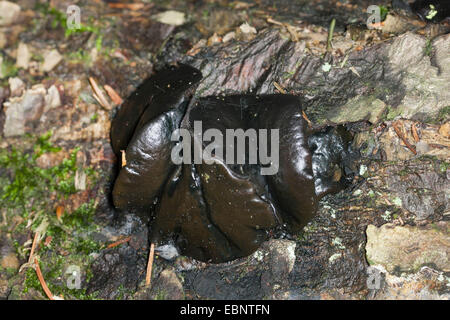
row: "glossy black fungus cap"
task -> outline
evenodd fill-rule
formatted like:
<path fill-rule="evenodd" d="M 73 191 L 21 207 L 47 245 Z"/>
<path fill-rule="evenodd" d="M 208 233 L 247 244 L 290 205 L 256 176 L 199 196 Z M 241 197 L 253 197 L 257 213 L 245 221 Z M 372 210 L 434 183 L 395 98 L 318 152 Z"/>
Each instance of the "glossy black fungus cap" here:
<path fill-rule="evenodd" d="M 170 159 L 171 150 L 174 144 L 170 140 L 172 132 L 179 127 L 187 105 L 201 77 L 201 73 L 195 68 L 180 64 L 179 66 L 172 66 L 149 78 L 123 103 L 111 125 L 111 139 L 114 151 L 117 155 L 122 150 L 126 151 L 127 165 L 121 169 L 113 190 L 113 198 L 114 204 L 118 209 L 133 211 L 141 215 L 147 215 L 153 202 L 174 167 Z"/>
<path fill-rule="evenodd" d="M 150 237 L 153 242 L 173 241 L 183 254 L 203 261 L 224 262 L 248 255 L 255 251 L 273 229 L 284 228 L 293 232 L 300 230 L 315 215 L 318 199 L 325 193 L 315 186 L 315 175 L 324 176 L 323 170 L 328 170 L 326 165 L 315 164 L 313 169 L 313 159 L 319 162 L 325 162 L 332 158 L 329 152 L 322 156 L 314 156 L 308 143 L 309 135 L 298 98 L 291 95 L 235 95 L 224 97 L 209 97 L 190 100 L 200 73 L 189 66 L 181 66 L 147 80 L 151 85 L 144 85 L 126 102 L 113 123 L 112 136 L 116 151 L 126 147 L 126 166 L 122 168 L 115 183 L 113 194 L 114 203 L 117 208 L 153 217 L 150 224 Z M 249 139 L 247 143 L 244 164 L 226 164 L 226 147 L 222 157 L 215 157 L 210 164 L 204 162 L 176 165 L 171 162 L 171 151 L 177 142 L 171 142 L 170 137 L 176 128 L 187 129 L 191 134 L 191 145 L 195 143 L 194 126 L 195 121 L 201 121 L 203 134 L 207 129 L 216 129 L 226 137 L 226 129 L 258 130 L 267 129 L 267 144 L 269 155 L 277 146 L 272 143 L 272 129 L 278 130 L 279 142 L 279 165 L 273 174 L 262 174 L 261 169 L 269 166 L 259 155 L 254 162 L 249 161 Z M 169 83 L 178 83 L 164 95 L 159 92 L 159 85 Z M 318 148 L 319 141 L 311 141 L 319 152 L 327 151 L 326 147 Z M 229 153 L 236 160 L 239 155 L 235 148 Z M 322 178 L 320 186 L 325 188 L 326 181 Z M 201 142 L 204 148 L 209 143 Z"/>
<path fill-rule="evenodd" d="M 291 231 L 298 231 L 309 221 L 316 209 L 317 197 L 315 193 L 311 153 L 308 147 L 308 136 L 306 132 L 307 126 L 302 114 L 302 110 L 299 99 L 295 96 L 289 95 L 276 94 L 272 95 L 236 95 L 225 97 L 208 97 L 199 100 L 188 115 L 192 129 L 193 121 L 202 120 L 203 129 L 216 128 L 222 131 L 224 135 L 226 129 L 266 129 L 268 133 L 267 143 L 270 152 L 271 147 L 271 130 L 275 129 L 279 130 L 279 168 L 275 174 L 252 179 L 260 181 L 268 190 L 274 206 L 278 208 L 277 214 L 289 227 Z M 262 165 L 258 158 L 258 166 Z"/>
<path fill-rule="evenodd" d="M 171 66 L 150 77 L 141 84 L 121 106 L 111 124 L 111 141 L 114 152 L 118 155 L 121 150 L 125 150 L 136 131 L 150 121 L 164 113 L 174 109 L 178 109 L 187 102 L 197 86 L 202 77 L 199 70 L 183 64 L 175 66 Z"/>

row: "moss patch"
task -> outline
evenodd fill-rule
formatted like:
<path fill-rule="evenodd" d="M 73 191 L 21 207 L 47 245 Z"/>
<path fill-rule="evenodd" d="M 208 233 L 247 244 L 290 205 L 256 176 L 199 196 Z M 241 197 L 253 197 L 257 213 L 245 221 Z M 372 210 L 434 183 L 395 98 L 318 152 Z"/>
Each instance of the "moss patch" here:
<path fill-rule="evenodd" d="M 38 257 L 44 278 L 53 295 L 61 296 L 67 299 L 93 299 L 95 295 L 88 295 L 83 287 L 89 280 L 91 276 L 90 266 L 96 255 L 102 248 L 103 244 L 92 240 L 91 233 L 98 231 L 99 226 L 94 222 L 96 204 L 94 199 L 73 208 L 69 206 L 64 209 L 64 213 L 58 217 L 55 212 L 55 207 L 66 202 L 70 197 L 77 196 L 78 191 L 75 187 L 75 173 L 79 170 L 83 170 L 87 175 L 88 185 L 92 185 L 97 179 L 96 174 L 92 168 L 81 168 L 77 161 L 77 153 L 80 148 L 74 148 L 65 159 L 58 164 L 48 168 L 39 167 L 36 160 L 43 154 L 58 152 L 60 148 L 54 147 L 50 142 L 51 132 L 37 138 L 28 137 L 35 142 L 31 147 L 0 149 L 0 182 L 3 187 L 0 190 L 0 198 L 2 209 L 6 210 L 7 220 L 19 218 L 19 222 L 11 232 L 16 250 L 22 259 L 28 259 L 30 248 L 30 243 L 23 243 L 17 240 L 23 235 L 34 234 L 39 230 L 42 238 L 34 254 Z M 40 292 L 45 296 L 35 272 L 31 267 L 25 271 L 25 280 L 22 287 L 22 293 L 27 294 L 31 288 Z M 76 277 L 80 280 L 78 286 L 71 285 Z M 78 270 L 75 274 L 72 270 Z"/>

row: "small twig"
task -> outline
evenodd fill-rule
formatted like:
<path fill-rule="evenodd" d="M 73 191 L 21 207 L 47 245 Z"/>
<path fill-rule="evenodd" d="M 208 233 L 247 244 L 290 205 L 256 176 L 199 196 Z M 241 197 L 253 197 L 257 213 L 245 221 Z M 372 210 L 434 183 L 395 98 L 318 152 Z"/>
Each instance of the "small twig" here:
<path fill-rule="evenodd" d="M 291 36 L 291 40 L 295 42 L 297 42 L 299 41 L 299 37 L 297 32 L 295 28 L 293 26 L 286 23 L 285 22 L 284 26 Z"/>
<path fill-rule="evenodd" d="M 124 243 L 125 243 L 131 240 L 131 236 L 129 236 L 125 238 L 117 241 L 108 245 L 107 248 L 112 248 Z"/>
<path fill-rule="evenodd" d="M 99 103 L 102 107 L 108 110 L 111 110 L 112 107 L 106 99 L 102 92 L 98 86 L 95 80 L 91 77 L 89 77 L 89 81 L 94 92 L 94 97 Z"/>
<path fill-rule="evenodd" d="M 93 93 L 93 96 L 96 101 L 101 105 L 102 105 L 103 108 L 103 106 L 101 100 L 97 95 L 96 93 Z"/>
<path fill-rule="evenodd" d="M 34 259 L 35 265 L 35 270 L 42 287 L 47 296 L 50 300 L 55 300 L 53 295 L 49 289 L 43 277 L 37 258 Z"/>
<path fill-rule="evenodd" d="M 59 222 L 60 221 L 61 221 L 62 216 L 64 212 L 64 206 L 60 205 L 58 207 L 57 205 L 56 212 L 56 216 Z"/>
<path fill-rule="evenodd" d="M 356 75 L 359 77 L 361 77 L 357 70 L 356 71 L 355 67 L 352 66 L 348 69 L 350 70 Z"/>
<path fill-rule="evenodd" d="M 432 143 L 429 143 L 428 145 L 433 148 L 441 149 L 448 148 L 444 145 Z"/>
<path fill-rule="evenodd" d="M 281 85 L 274 81 L 273 83 L 275 87 L 280 93 L 284 94 L 288 93 L 286 91 Z"/>
<path fill-rule="evenodd" d="M 412 124 L 411 125 L 411 132 L 414 139 L 417 144 L 420 140 L 420 138 L 417 131 L 416 124 L 414 123 Z"/>
<path fill-rule="evenodd" d="M 153 264 L 154 256 L 154 243 L 151 243 L 150 248 L 149 258 L 148 260 L 146 278 L 146 286 L 149 287 L 151 283 L 152 268 Z"/>
<path fill-rule="evenodd" d="M 135 11 L 139 10 L 143 8 L 145 4 L 141 3 L 108 3 L 108 6 L 112 8 L 119 9 L 128 9 L 134 11 Z"/>
<path fill-rule="evenodd" d="M 275 20 L 270 17 L 268 19 L 267 17 L 267 22 L 270 23 L 281 26 L 283 25 L 283 23 Z"/>
<path fill-rule="evenodd" d="M 328 35 L 327 42 L 327 51 L 330 51 L 332 47 L 332 44 L 331 44 L 333 36 L 336 20 L 337 19 L 333 18 L 330 24 Z"/>
<path fill-rule="evenodd" d="M 347 54 L 344 58 L 340 65 L 340 68 L 343 68 L 347 62 L 348 58 L 349 58 L 349 54 Z"/>
<path fill-rule="evenodd" d="M 312 123 L 311 122 L 304 111 L 302 109 L 302 116 L 307 122 L 309 127 L 312 127 Z"/>
<path fill-rule="evenodd" d="M 400 128 L 399 128 L 397 123 L 393 123 L 393 126 L 394 130 L 398 136 L 404 143 L 409 150 L 415 155 L 417 155 L 417 152 L 414 146 L 410 144 L 406 138 L 403 134 Z"/>
<path fill-rule="evenodd" d="M 105 85 L 104 88 L 111 99 L 116 105 L 120 105 L 123 101 L 121 97 L 119 95 L 113 88 L 108 85 Z"/>
<path fill-rule="evenodd" d="M 35 249 L 37 245 L 40 234 L 39 236 L 39 232 L 36 232 L 34 237 L 31 249 L 29 258 L 28 263 L 31 263 L 33 259 Z"/>

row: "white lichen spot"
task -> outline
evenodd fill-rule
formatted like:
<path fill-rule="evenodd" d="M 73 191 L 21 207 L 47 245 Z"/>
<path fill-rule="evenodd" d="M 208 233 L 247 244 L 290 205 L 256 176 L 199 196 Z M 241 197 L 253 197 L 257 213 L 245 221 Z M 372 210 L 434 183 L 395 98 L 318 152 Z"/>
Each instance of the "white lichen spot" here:
<path fill-rule="evenodd" d="M 337 253 L 333 254 L 331 257 L 330 255 L 329 262 L 329 263 L 333 263 L 333 262 L 338 259 L 343 255 L 340 253 Z"/>
<path fill-rule="evenodd" d="M 368 169 L 367 166 L 363 165 L 362 165 L 361 165 L 359 170 L 359 174 L 360 176 L 364 176 L 365 172 L 366 174 Z"/>
<path fill-rule="evenodd" d="M 398 197 L 397 197 L 393 199 L 392 202 L 395 206 L 400 207 L 402 207 L 402 200 Z"/>
<path fill-rule="evenodd" d="M 336 218 L 336 213 L 335 209 L 334 209 L 331 207 L 327 205 L 324 205 L 323 207 L 328 213 L 329 211 L 330 216 L 334 219 Z"/>
<path fill-rule="evenodd" d="M 161 23 L 170 25 L 179 26 L 185 23 L 186 21 L 186 17 L 184 12 L 181 12 L 173 10 L 169 10 L 158 14 L 154 16 L 154 19 Z"/>
<path fill-rule="evenodd" d="M 386 210 L 384 214 L 383 213 L 382 217 L 385 221 L 389 221 L 391 218 L 391 212 L 387 210 Z"/>
<path fill-rule="evenodd" d="M 332 244 L 338 248 L 341 249 L 345 249 L 345 247 L 342 242 L 342 239 L 338 237 L 336 237 L 336 238 L 332 240 Z"/>
<path fill-rule="evenodd" d="M 328 72 L 330 71 L 332 66 L 327 61 L 326 63 L 321 66 L 323 67 L 321 67 L 323 72 Z"/>
<path fill-rule="evenodd" d="M 291 242 L 287 247 L 286 250 L 288 261 L 288 267 L 289 273 L 292 271 L 295 263 L 296 257 L 295 252 L 296 244 L 295 242 Z"/>
<path fill-rule="evenodd" d="M 265 254 L 260 250 L 256 251 L 253 255 L 254 259 L 258 261 L 258 262 L 262 262 L 264 258 Z"/>
<path fill-rule="evenodd" d="M 242 33 L 243 32 L 245 34 L 256 34 L 257 32 L 256 28 L 253 27 L 246 22 L 239 27 Z"/>

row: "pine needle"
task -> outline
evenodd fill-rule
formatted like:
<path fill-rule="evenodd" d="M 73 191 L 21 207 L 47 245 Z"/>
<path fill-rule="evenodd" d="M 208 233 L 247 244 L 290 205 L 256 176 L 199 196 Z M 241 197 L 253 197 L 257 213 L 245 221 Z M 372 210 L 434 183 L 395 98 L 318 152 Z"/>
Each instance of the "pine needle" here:
<path fill-rule="evenodd" d="M 417 131 L 416 125 L 414 122 L 411 126 L 411 132 L 414 139 L 417 144 L 420 140 L 420 138 Z"/>
<path fill-rule="evenodd" d="M 149 258 L 148 260 L 146 278 L 146 286 L 149 287 L 151 283 L 151 279 L 152 271 L 154 256 L 154 243 L 151 243 L 150 248 Z"/>
<path fill-rule="evenodd" d="M 35 263 L 35 270 L 38 278 L 44 291 L 49 299 L 51 300 L 55 300 L 53 295 L 49 289 L 43 277 L 37 258 L 34 259 Z"/>
<path fill-rule="evenodd" d="M 37 246 L 39 237 L 39 232 L 36 232 L 34 237 L 31 249 L 29 258 L 28 263 L 31 263 L 33 260 L 33 258 L 36 246 Z"/>
<path fill-rule="evenodd" d="M 131 240 L 131 236 L 129 236 L 125 238 L 117 241 L 108 245 L 107 248 L 112 248 L 124 243 L 125 243 Z"/>
<path fill-rule="evenodd" d="M 399 126 L 399 124 L 400 123 L 396 122 L 394 123 L 393 124 L 393 128 L 396 133 L 410 151 L 415 155 L 417 155 L 417 152 L 414 146 L 410 144 L 406 138 L 403 134 Z"/>
<path fill-rule="evenodd" d="M 126 154 L 125 150 L 120 150 L 121 152 L 121 165 L 122 167 L 126 166 Z"/>
<path fill-rule="evenodd" d="M 332 47 L 332 40 L 335 26 L 336 22 L 336 19 L 333 18 L 330 24 L 328 36 L 327 41 L 327 51 L 330 51 Z"/>
<path fill-rule="evenodd" d="M 283 94 L 284 94 L 288 93 L 286 91 L 281 85 L 274 81 L 273 84 L 278 91 Z"/>
<path fill-rule="evenodd" d="M 120 105 L 123 101 L 121 97 L 119 95 L 113 88 L 108 85 L 105 85 L 104 88 L 107 93 L 111 99 L 116 105 Z"/>
<path fill-rule="evenodd" d="M 111 110 L 113 108 L 112 107 L 107 100 L 94 79 L 91 77 L 89 77 L 89 81 L 92 88 L 94 92 L 94 98 L 98 101 L 101 106 L 107 110 Z"/>
<path fill-rule="evenodd" d="M 312 127 L 312 123 L 311 122 L 304 111 L 302 109 L 302 116 L 306 122 L 307 122 L 309 127 Z"/>

